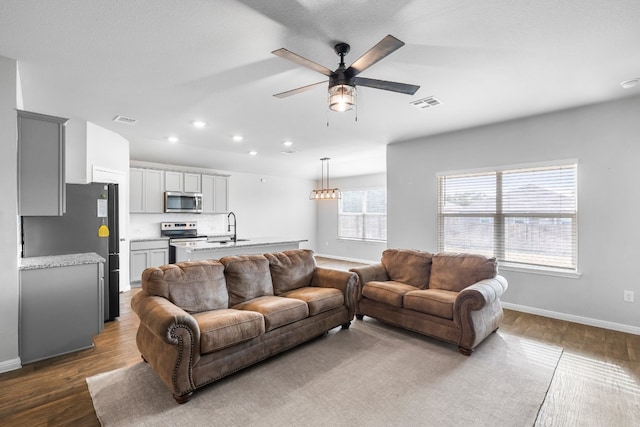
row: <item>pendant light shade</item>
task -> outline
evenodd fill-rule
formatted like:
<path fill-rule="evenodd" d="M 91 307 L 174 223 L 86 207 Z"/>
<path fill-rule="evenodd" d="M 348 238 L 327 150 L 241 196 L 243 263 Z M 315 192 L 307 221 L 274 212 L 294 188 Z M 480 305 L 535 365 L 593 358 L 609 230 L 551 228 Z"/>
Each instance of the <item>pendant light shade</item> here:
<path fill-rule="evenodd" d="M 339 84 L 329 88 L 328 96 L 329 100 L 329 106 L 330 110 L 338 112 L 343 112 L 351 110 L 356 105 L 356 87 L 345 84 Z"/>
<path fill-rule="evenodd" d="M 329 188 L 329 166 L 328 162 L 331 158 L 321 158 L 322 166 L 321 189 L 316 189 L 311 191 L 309 198 L 311 200 L 334 200 L 341 199 L 342 194 L 340 190 L 336 188 Z M 326 188 L 325 185 L 325 180 L 324 176 L 325 166 L 326 161 Z"/>

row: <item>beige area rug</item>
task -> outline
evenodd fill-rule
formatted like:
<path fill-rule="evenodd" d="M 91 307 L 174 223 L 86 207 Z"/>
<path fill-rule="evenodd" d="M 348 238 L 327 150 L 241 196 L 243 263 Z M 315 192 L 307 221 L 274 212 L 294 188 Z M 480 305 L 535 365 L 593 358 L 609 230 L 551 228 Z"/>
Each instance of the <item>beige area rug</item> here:
<path fill-rule="evenodd" d="M 329 334 L 232 375 L 197 391 L 189 402 L 183 405 L 175 404 L 170 391 L 144 363 L 86 378 L 98 418 L 104 426 L 459 426 L 533 426 L 562 352 L 561 348 L 548 346 L 500 332 L 492 335 L 469 358 L 460 354 L 455 347 L 367 319 L 353 322 L 349 330 L 333 329 Z"/>

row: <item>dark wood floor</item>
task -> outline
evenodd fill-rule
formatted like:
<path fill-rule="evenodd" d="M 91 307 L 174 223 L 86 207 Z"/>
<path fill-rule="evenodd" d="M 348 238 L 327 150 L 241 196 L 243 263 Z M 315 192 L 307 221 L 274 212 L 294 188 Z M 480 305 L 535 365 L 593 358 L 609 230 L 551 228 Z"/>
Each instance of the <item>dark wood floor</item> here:
<path fill-rule="evenodd" d="M 135 343 L 135 334 L 138 324 L 137 316 L 130 309 L 130 298 L 140 289 L 135 289 L 121 294 L 121 315 L 117 320 L 106 324 L 103 332 L 95 338 L 95 347 L 90 349 L 25 365 L 22 369 L 0 374 L 0 426 L 55 426 L 62 425 L 85 426 L 99 426 L 85 380 L 89 376 L 138 363 L 140 359 Z M 501 331 L 541 342 L 563 347 L 566 354 L 577 355 L 596 365 L 601 364 L 606 370 L 611 389 L 603 392 L 619 394 L 607 396 L 614 402 L 630 400 L 631 410 L 640 411 L 637 403 L 640 397 L 640 336 L 613 331 L 507 310 Z M 549 399 L 542 408 L 542 418 L 547 425 L 581 425 L 581 416 L 588 404 L 592 412 L 594 390 L 581 375 L 565 375 L 557 382 L 555 378 L 550 391 L 559 399 Z M 639 418 L 629 418 L 628 412 L 620 411 L 619 402 L 617 409 L 597 408 L 598 416 L 615 423 L 603 425 L 632 425 L 625 422 Z M 353 263 L 318 258 L 319 265 L 339 269 L 349 269 Z M 625 387 L 616 386 L 616 381 L 625 381 Z M 581 398 L 576 398 L 576 388 L 581 390 Z"/>

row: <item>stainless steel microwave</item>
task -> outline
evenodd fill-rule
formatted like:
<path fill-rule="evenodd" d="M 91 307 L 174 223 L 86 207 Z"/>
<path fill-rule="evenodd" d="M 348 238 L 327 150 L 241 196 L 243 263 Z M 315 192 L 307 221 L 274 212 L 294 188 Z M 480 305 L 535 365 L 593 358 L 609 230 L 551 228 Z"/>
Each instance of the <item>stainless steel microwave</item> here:
<path fill-rule="evenodd" d="M 166 192 L 165 192 L 164 209 L 165 213 L 173 213 L 177 212 L 190 213 L 201 213 L 203 205 L 202 202 L 202 193 Z"/>

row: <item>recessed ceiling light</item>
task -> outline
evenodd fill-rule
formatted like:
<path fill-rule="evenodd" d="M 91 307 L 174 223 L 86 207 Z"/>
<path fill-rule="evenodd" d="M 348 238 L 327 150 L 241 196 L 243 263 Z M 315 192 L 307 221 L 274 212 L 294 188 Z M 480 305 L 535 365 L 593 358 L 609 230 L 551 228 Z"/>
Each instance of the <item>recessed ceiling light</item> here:
<path fill-rule="evenodd" d="M 285 141 L 284 140 L 283 145 L 289 147 L 293 145 L 293 142 L 291 141 Z"/>
<path fill-rule="evenodd" d="M 168 136 L 168 141 L 171 143 L 176 143 L 180 140 L 178 138 L 174 136 L 170 136 L 169 138 Z"/>
<path fill-rule="evenodd" d="M 198 120 L 193 122 L 193 126 L 197 128 L 204 128 L 206 126 L 206 122 Z"/>
<path fill-rule="evenodd" d="M 295 152 L 294 150 L 285 150 L 281 151 L 281 154 L 287 155 L 292 154 L 296 153 Z"/>
<path fill-rule="evenodd" d="M 238 142 L 242 141 L 243 140 L 243 136 L 239 135 L 235 135 L 232 137 L 233 141 Z"/>
<path fill-rule="evenodd" d="M 253 150 L 252 150 L 248 152 L 249 155 L 254 156 L 258 154 L 257 151 Z"/>
<path fill-rule="evenodd" d="M 620 84 L 623 88 L 627 89 L 632 88 L 638 85 L 639 82 L 640 84 L 640 78 L 636 78 L 634 79 L 633 79 L 621 82 Z"/>

